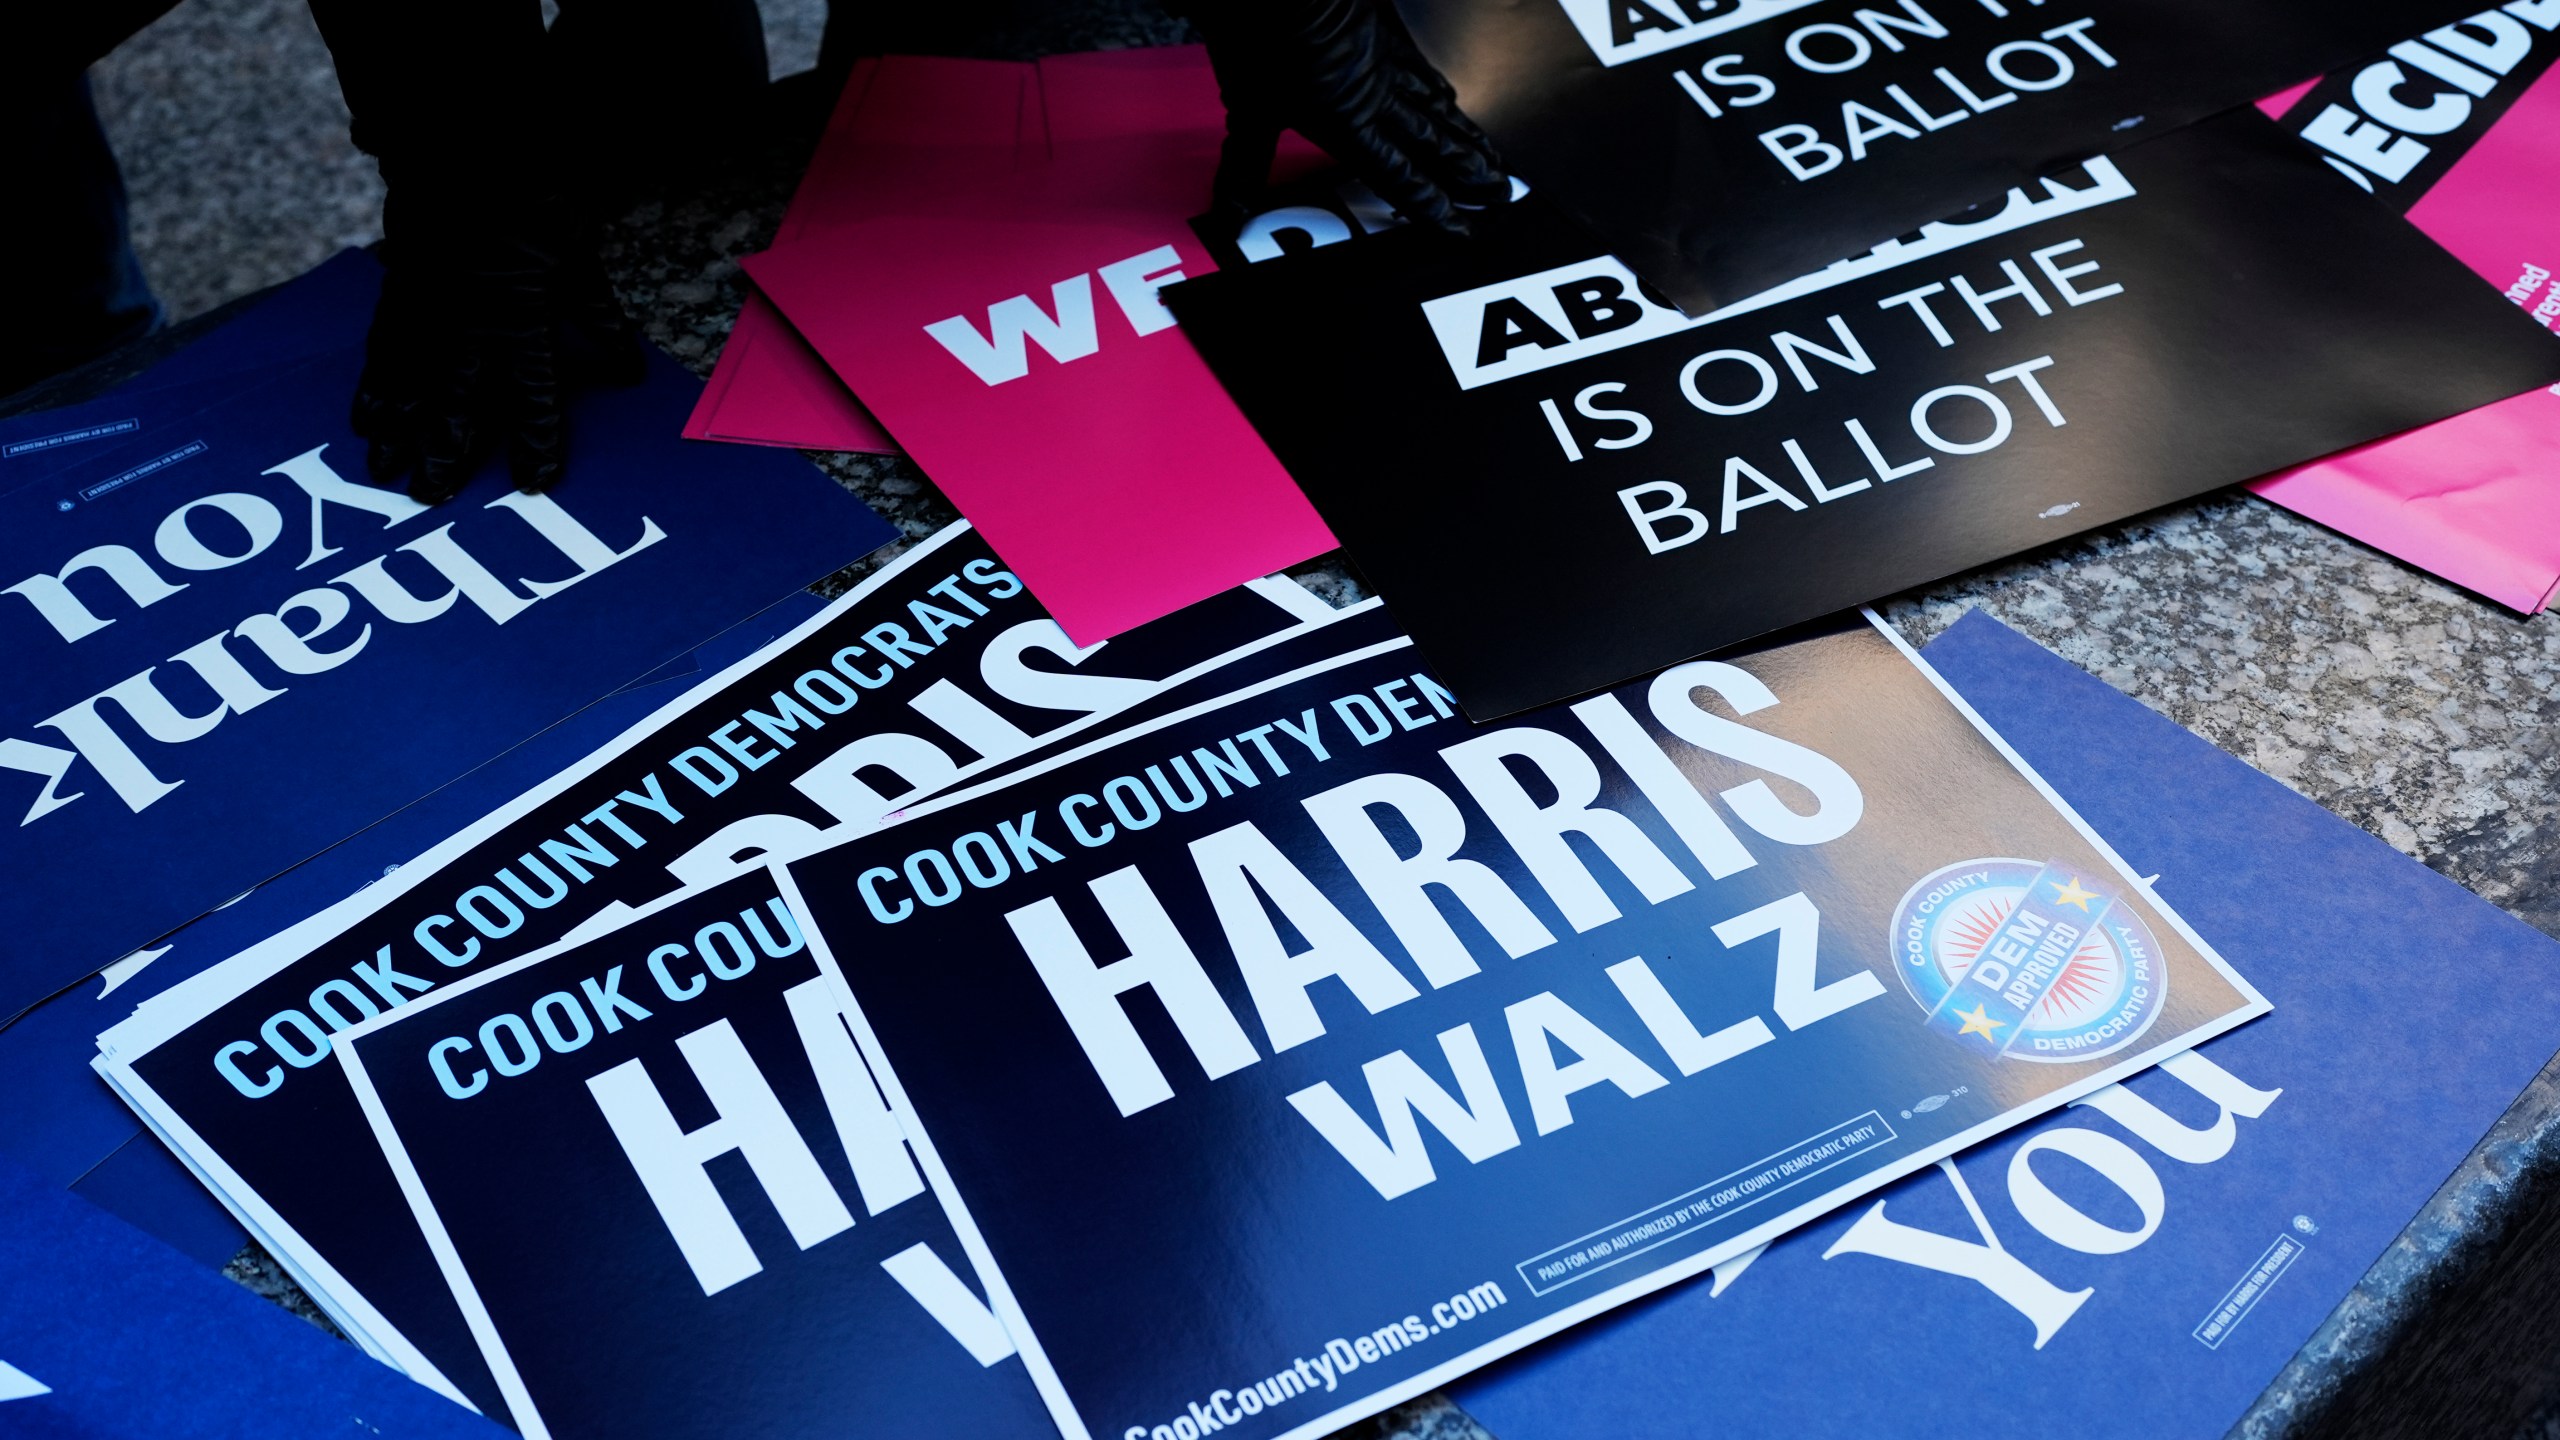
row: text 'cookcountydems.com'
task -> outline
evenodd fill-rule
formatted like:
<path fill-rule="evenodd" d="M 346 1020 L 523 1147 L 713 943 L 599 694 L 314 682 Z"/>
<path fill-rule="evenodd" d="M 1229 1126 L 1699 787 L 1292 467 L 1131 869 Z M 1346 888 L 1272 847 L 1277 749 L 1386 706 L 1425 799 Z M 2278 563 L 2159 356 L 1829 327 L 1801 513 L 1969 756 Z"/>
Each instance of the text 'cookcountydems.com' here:
<path fill-rule="evenodd" d="M 1188 1404 L 1187 1412 L 1162 1423 L 1128 1426 L 1121 1440 L 1195 1440 L 1307 1394 L 1332 1392 L 1348 1373 L 1431 1339 L 1506 1304 L 1509 1298 L 1499 1283 L 1487 1280 L 1431 1305 L 1427 1315 L 1410 1314 L 1360 1336 L 1331 1338 L 1311 1358 L 1301 1357 L 1274 1374 L 1232 1389 L 1222 1388 Z"/>

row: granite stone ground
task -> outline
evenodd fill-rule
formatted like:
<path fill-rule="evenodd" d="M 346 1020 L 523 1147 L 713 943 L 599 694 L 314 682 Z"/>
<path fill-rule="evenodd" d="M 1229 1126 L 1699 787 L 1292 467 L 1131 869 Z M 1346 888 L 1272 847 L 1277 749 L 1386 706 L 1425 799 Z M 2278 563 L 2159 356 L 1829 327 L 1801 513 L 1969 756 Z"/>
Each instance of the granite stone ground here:
<path fill-rule="evenodd" d="M 1977 606 L 2549 934 L 2560 926 L 2560 621 L 2521 619 L 2246 495 L 2226 491 L 1887 601 L 1885 614 L 1921 642 Z M 139 253 L 172 312 L 185 316 L 286 277 L 378 232 L 379 179 L 351 147 L 326 52 L 297 0 L 190 0 L 98 68 L 98 102 L 128 171 Z M 742 295 L 737 259 L 768 242 L 827 97 L 782 85 L 768 143 L 638 201 L 610 228 L 608 260 L 625 301 L 659 345 L 707 373 Z M 2560 1167 L 2560 1071 L 2547 1071 L 2234 1431 L 2247 1437 L 2280 1436 L 2398 1333 L 2512 1195 Z M 1179 39 L 1179 26 L 1139 4 L 908 8 L 870 23 L 867 46 L 1008 56 Z M 915 539 L 956 514 L 920 471 L 904 460 L 822 455 L 815 460 Z M 1458 1440 L 1484 1433 L 1436 1397 L 1349 1431 L 1364 1439 Z M 768 37 L 780 74 L 813 57 L 821 0 L 767 0 Z M 316 1312 L 254 1249 L 232 1264 L 234 1277 L 307 1315 Z M 1301 569 L 1340 600 L 1362 593 L 1359 576 L 1336 558 Z M 2560 1436 L 2560 1417 L 2544 1414 L 2523 1433 Z"/>

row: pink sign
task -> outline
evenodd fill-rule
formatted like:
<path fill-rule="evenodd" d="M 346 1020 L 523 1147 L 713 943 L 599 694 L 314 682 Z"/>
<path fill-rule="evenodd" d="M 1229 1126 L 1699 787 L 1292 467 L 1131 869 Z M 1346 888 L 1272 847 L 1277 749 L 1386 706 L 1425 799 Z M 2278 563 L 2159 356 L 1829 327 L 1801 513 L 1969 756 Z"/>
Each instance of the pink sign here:
<path fill-rule="evenodd" d="M 2560 65 L 2560 38 L 2539 19 L 2547 12 L 2560 25 L 2560 6 L 2509 6 L 2406 42 L 2341 85 L 2323 81 L 2308 101 L 2286 109 L 2284 119 L 2357 183 L 2407 207 L 2407 217 L 2547 327 L 2560 319 Z M 2252 483 L 2255 493 L 2516 610 L 2531 614 L 2550 604 L 2560 583 L 2560 391 L 2535 391 Z M 2474 132 L 2479 137 L 2428 185 L 2429 173 Z M 2481 118 L 2509 94 L 2514 103 L 2480 130 Z M 2413 205 L 2401 191 L 2424 188 Z"/>
<path fill-rule="evenodd" d="M 987 146 L 972 153 L 977 178 L 934 203 L 813 226 L 745 263 L 752 278 L 1035 592 L 1076 642 L 1089 644 L 1335 546 L 1334 538 L 1177 328 L 1155 293 L 1165 284 L 1215 268 L 1188 228 L 1188 216 L 1205 207 L 1224 119 L 1205 59 L 1196 49 L 1053 58 L 1039 66 L 1033 85 L 1047 161 L 992 174 Z"/>
<path fill-rule="evenodd" d="M 883 428 L 762 294 L 749 293 L 705 389 L 682 433 L 686 438 L 818 450 L 895 454 L 898 447 Z"/>

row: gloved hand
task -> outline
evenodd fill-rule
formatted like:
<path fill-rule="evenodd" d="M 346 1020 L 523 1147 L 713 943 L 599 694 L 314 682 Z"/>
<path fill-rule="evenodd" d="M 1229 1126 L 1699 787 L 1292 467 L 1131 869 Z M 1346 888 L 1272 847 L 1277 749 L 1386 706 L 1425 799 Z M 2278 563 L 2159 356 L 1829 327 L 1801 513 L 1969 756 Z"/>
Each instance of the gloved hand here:
<path fill-rule="evenodd" d="M 1281 131 L 1292 128 L 1353 170 L 1379 196 L 1410 221 L 1464 234 L 1468 210 L 1504 202 L 1511 188 L 1490 141 L 1458 108 L 1453 87 L 1419 50 L 1389 0 L 1189 0 L 1176 6 L 1203 33 L 1229 115 L 1214 192 L 1222 208 L 1258 209 Z"/>
<path fill-rule="evenodd" d="M 555 486 L 566 471 L 567 397 L 575 383 L 631 384 L 642 377 L 645 364 L 635 329 L 613 296 L 589 235 L 565 201 L 548 198 L 494 203 L 489 192 L 413 181 L 393 186 L 385 205 L 384 281 L 352 410 L 352 428 L 368 442 L 368 469 L 378 483 L 405 480 L 409 495 L 432 504 L 450 500 L 503 444 L 515 488 L 535 493 Z"/>

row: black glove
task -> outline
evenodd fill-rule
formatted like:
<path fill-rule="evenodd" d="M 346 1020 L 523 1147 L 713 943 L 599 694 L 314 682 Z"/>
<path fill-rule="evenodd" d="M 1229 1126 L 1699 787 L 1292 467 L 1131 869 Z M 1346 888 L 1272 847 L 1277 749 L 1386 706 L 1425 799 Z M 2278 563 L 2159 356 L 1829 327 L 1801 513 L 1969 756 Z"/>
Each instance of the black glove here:
<path fill-rule="evenodd" d="M 1229 119 L 1214 191 L 1222 209 L 1258 209 L 1281 131 L 1292 128 L 1353 170 L 1374 192 L 1409 220 L 1463 234 L 1468 210 L 1505 202 L 1511 189 L 1490 141 L 1457 107 L 1454 89 L 1417 47 L 1389 0 L 1192 0 L 1179 6 L 1206 39 Z"/>
<path fill-rule="evenodd" d="M 409 495 L 432 504 L 450 500 L 503 444 L 515 488 L 536 493 L 557 484 L 565 470 L 568 391 L 577 383 L 631 384 L 642 378 L 645 363 L 636 331 L 611 292 L 588 232 L 565 201 L 553 198 L 501 202 L 455 185 L 394 184 L 385 203 L 384 284 L 353 406 L 352 427 L 369 442 L 368 468 L 378 483 L 406 478 Z"/>

